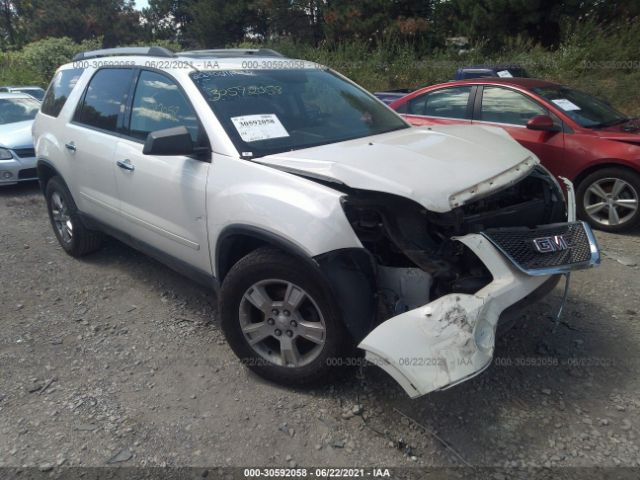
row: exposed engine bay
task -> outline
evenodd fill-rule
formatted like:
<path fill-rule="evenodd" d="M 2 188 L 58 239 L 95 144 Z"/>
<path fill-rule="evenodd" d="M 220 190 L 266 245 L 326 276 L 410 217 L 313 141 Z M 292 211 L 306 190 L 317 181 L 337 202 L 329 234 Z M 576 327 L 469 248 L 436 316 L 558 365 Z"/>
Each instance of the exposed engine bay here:
<path fill-rule="evenodd" d="M 390 194 L 352 189 L 342 203 L 346 214 L 362 244 L 373 255 L 378 267 L 377 281 L 381 300 L 385 308 L 387 317 L 400 314 L 453 292 L 473 294 L 491 282 L 493 277 L 484 264 L 469 248 L 454 238 L 490 229 L 513 227 L 530 227 L 564 221 L 566 216 L 563 194 L 557 182 L 542 167 L 536 167 L 523 179 L 496 192 L 445 213 L 431 213 L 413 200 Z"/>

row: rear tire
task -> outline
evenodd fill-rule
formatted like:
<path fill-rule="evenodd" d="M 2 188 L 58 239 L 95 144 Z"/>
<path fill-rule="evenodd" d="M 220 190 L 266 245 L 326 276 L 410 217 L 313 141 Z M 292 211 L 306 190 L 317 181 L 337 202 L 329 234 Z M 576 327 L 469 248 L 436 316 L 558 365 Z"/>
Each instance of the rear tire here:
<path fill-rule="evenodd" d="M 640 224 L 640 174 L 627 169 L 618 167 L 608 167 L 593 172 L 580 182 L 577 189 L 577 211 L 580 218 L 588 222 L 595 228 L 610 232 L 620 232 L 632 229 Z"/>
<path fill-rule="evenodd" d="M 339 312 L 325 280 L 313 266 L 273 248 L 260 248 L 247 255 L 235 264 L 225 278 L 220 293 L 221 326 L 230 346 L 246 366 L 261 376 L 275 382 L 290 385 L 301 385 L 315 383 L 323 379 L 338 366 L 350 338 L 341 320 Z"/>
<path fill-rule="evenodd" d="M 101 232 L 88 229 L 83 224 L 72 196 L 63 180 L 58 176 L 54 176 L 46 183 L 45 194 L 50 221 L 57 239 L 65 252 L 74 257 L 80 257 L 95 251 L 101 247 L 103 236 Z"/>

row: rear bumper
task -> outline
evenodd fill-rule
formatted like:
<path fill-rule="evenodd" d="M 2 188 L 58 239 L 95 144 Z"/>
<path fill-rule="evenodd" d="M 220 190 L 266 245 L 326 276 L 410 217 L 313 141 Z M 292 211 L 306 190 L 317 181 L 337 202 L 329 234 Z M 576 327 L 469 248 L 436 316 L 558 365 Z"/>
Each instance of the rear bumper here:
<path fill-rule="evenodd" d="M 453 293 L 441 297 L 427 304 L 396 316 L 382 323 L 363 339 L 359 346 L 366 351 L 366 358 L 390 374 L 412 398 L 437 390 L 448 388 L 475 376 L 489 366 L 493 357 L 497 325 L 503 313 L 508 314 L 550 291 L 556 284 L 561 273 L 599 264 L 599 252 L 594 240 L 588 242 L 589 262 L 565 263 L 544 267 L 544 271 L 524 268 L 522 258 L 519 264 L 496 246 L 492 237 L 484 234 L 469 234 L 457 239 L 474 252 L 490 271 L 493 281 L 474 294 Z M 532 231 L 533 238 L 540 238 L 536 232 Z"/>
<path fill-rule="evenodd" d="M 36 159 L 35 157 L 25 158 L 15 158 L 8 160 L 0 160 L 0 185 L 10 185 L 22 181 L 37 180 Z"/>

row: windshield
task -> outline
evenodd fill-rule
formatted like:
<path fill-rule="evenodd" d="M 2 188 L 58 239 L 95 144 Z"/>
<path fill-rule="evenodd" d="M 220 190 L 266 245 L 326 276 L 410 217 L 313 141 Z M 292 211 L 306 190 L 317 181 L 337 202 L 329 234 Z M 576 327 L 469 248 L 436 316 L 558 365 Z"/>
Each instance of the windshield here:
<path fill-rule="evenodd" d="M 550 86 L 534 88 L 533 91 L 553 103 L 580 125 L 587 128 L 595 128 L 611 126 L 617 124 L 622 123 L 628 120 L 626 116 L 616 110 L 604 101 L 585 93 L 560 86 Z"/>
<path fill-rule="evenodd" d="M 194 72 L 191 77 L 243 157 L 250 158 L 369 136 L 409 127 L 401 118 L 366 92 L 327 70 L 258 70 Z"/>
<path fill-rule="evenodd" d="M 40 107 L 40 103 L 36 100 L 31 98 L 6 98 L 4 99 L 0 99 L 0 125 L 30 120 L 34 119 Z"/>

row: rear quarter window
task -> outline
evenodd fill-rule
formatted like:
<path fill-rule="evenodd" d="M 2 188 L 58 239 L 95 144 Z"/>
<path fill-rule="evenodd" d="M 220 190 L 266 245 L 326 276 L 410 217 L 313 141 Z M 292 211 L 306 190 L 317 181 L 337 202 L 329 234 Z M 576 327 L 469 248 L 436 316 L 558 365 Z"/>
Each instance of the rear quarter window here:
<path fill-rule="evenodd" d="M 68 97 L 72 91 L 83 72 L 83 69 L 70 69 L 58 71 L 51 82 L 42 102 L 41 108 L 41 112 L 50 116 L 57 117 L 64 106 Z"/>

